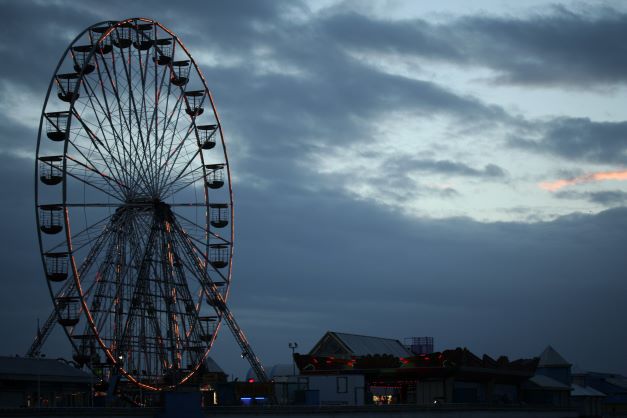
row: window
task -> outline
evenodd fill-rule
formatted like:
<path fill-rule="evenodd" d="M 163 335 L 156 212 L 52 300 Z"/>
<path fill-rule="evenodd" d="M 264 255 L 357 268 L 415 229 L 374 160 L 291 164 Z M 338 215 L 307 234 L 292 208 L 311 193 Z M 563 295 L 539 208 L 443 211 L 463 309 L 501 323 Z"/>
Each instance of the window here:
<path fill-rule="evenodd" d="M 347 377 L 337 377 L 337 393 L 347 393 L 348 391 L 348 386 Z"/>

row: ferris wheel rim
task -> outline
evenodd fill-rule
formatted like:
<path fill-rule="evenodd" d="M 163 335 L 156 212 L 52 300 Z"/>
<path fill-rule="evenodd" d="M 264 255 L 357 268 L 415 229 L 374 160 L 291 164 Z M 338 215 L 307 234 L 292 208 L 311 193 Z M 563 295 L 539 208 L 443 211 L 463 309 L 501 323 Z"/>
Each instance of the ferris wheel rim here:
<path fill-rule="evenodd" d="M 224 299 L 228 298 L 231 283 L 232 275 L 234 240 L 234 210 L 231 171 L 227 153 L 226 145 L 217 109 L 203 73 L 179 37 L 160 23 L 154 20 L 146 18 L 131 18 L 119 21 L 103 21 L 90 26 L 81 32 L 70 44 L 66 49 L 59 62 L 51 79 L 45 99 L 38 132 L 35 179 L 36 206 L 35 204 L 36 219 L 42 264 L 46 267 L 46 262 L 41 229 L 40 216 L 39 171 L 40 155 L 44 118 L 55 79 L 68 53 L 85 34 L 97 27 L 108 25 L 109 29 L 93 42 L 87 60 L 92 59 L 96 53 L 96 49 L 116 28 L 141 21 L 157 26 L 171 35 L 173 39 L 184 51 L 202 82 L 203 88 L 211 106 L 219 130 L 225 165 L 228 187 L 230 215 L 230 238 L 228 242 L 230 247 L 226 285 Z M 69 143 L 67 139 L 64 144 L 63 155 L 63 196 L 61 205 L 64 210 L 65 239 L 67 243 L 67 251 L 74 281 L 80 296 L 82 308 L 95 338 L 109 360 L 118 367 L 121 374 L 139 386 L 146 389 L 159 390 L 183 383 L 195 373 L 208 355 L 217 335 L 222 319 L 220 316 L 211 341 L 193 370 L 188 373 L 185 377 L 174 385 L 160 387 L 144 384 L 138 380 L 118 362 L 100 336 L 99 331 L 92 316 L 82 288 L 81 275 L 72 245 L 71 222 L 68 209 L 71 205 L 68 201 L 67 191 L 68 183 L 67 157 Z M 75 96 L 78 91 L 85 76 L 85 67 L 82 66 L 74 92 Z M 68 137 L 70 130 L 71 116 L 76 104 L 76 100 L 72 100 L 69 107 L 69 116 L 67 122 Z M 55 300 L 55 295 L 50 280 L 46 280 L 51 297 L 57 310 L 58 306 Z M 203 186 L 205 194 L 205 208 L 209 205 L 207 184 Z M 74 348 L 77 347 L 67 329 L 63 327 Z M 205 173 L 205 168 L 203 163 L 203 178 Z M 206 223 L 208 227 L 209 221 L 207 217 Z M 203 162 L 203 153 L 200 157 Z"/>

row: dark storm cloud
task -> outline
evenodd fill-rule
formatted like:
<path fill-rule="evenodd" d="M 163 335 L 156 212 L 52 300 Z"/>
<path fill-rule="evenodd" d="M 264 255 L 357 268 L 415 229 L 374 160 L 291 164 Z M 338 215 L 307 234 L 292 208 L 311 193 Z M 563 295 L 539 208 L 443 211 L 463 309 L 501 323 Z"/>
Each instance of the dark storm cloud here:
<path fill-rule="evenodd" d="M 423 184 L 410 177 L 407 172 L 396 172 L 384 168 L 379 171 L 386 173 L 383 176 L 375 173 L 366 179 L 361 179 L 376 188 L 375 192 L 381 198 L 387 200 L 391 199 L 393 201 L 399 203 L 411 202 L 424 197 L 431 198 L 437 197 L 445 199 L 455 198 L 462 195 L 459 191 L 451 187 L 435 187 Z"/>
<path fill-rule="evenodd" d="M 607 191 L 589 192 L 563 191 L 554 193 L 554 196 L 561 199 L 584 200 L 610 207 L 611 206 L 621 206 L 627 203 L 627 192 L 616 190 L 605 190 Z"/>
<path fill-rule="evenodd" d="M 0 78 L 19 83 L 14 87 L 31 88 L 38 93 L 45 90 L 61 55 L 72 39 L 82 31 L 87 26 L 102 20 L 87 8 L 77 8 L 68 3 L 60 2 L 9 1 L 5 0 L 0 2 L 0 8 L 3 18 L 3 23 L 0 28 L 0 50 L 2 50 L 2 64 L 0 68 Z"/>
<path fill-rule="evenodd" d="M 462 48 L 458 45 L 448 36 L 442 36 L 442 27 L 421 19 L 404 20 L 396 21 L 372 18 L 358 13 L 345 12 L 340 14 L 331 14 L 322 19 L 321 24 L 327 32 L 345 46 L 368 51 L 382 53 L 394 53 L 415 55 L 431 59 L 465 61 L 465 55 Z"/>
<path fill-rule="evenodd" d="M 627 163 L 627 122 L 596 122 L 586 118 L 559 118 L 544 124 L 538 124 L 538 129 L 542 132 L 540 140 L 517 138 L 510 140 L 510 145 L 541 153 L 548 153 L 569 159 L 597 163 L 616 163 L 623 164 Z"/>
<path fill-rule="evenodd" d="M 286 357 L 265 343 L 265 334 L 289 321 L 282 341 L 312 342 L 328 329 L 394 337 L 417 335 L 434 335 L 439 349 L 463 344 L 480 352 L 524 356 L 537 355 L 548 342 L 567 348 L 570 359 L 588 368 L 608 368 L 610 364 L 594 355 L 597 349 L 594 343 L 573 344 L 589 329 L 595 329 L 616 369 L 627 370 L 621 349 L 627 342 L 623 334 L 612 332 L 610 324 L 619 325 L 619 318 L 627 313 L 620 297 L 627 289 L 623 276 L 625 264 L 622 249 L 626 243 L 627 211 L 623 209 L 608 211 L 595 216 L 573 215 L 549 222 L 531 224 L 513 223 L 479 223 L 466 218 L 434 220 L 408 218 L 399 212 L 363 201 L 358 203 L 331 190 L 318 192 L 314 205 L 306 193 L 295 193 L 276 199 L 250 187 L 238 188 L 240 241 L 236 263 L 236 281 L 233 292 L 233 309 L 242 319 L 262 357 L 272 364 Z M 261 312 L 275 319 L 259 327 L 256 319 Z M 280 312 L 303 312 L 287 320 Z M 522 337 L 520 329 L 525 329 L 533 338 Z M 312 347 L 303 343 L 303 352 Z M 618 311 L 610 313 L 607 305 Z"/>
<path fill-rule="evenodd" d="M 167 25 L 169 21 L 180 22 L 175 28 L 192 51 L 206 52 L 217 56 L 218 65 L 203 68 L 224 120 L 227 134 L 239 136 L 252 151 L 246 165 L 252 172 L 268 171 L 267 158 L 283 158 L 287 161 L 302 160 L 313 154 L 324 152 L 326 147 L 341 148 L 351 143 L 375 140 L 372 131 L 388 113 L 402 111 L 421 117 L 443 116 L 452 118 L 465 126 L 494 125 L 511 119 L 500 107 L 487 105 L 472 97 L 461 96 L 435 83 L 384 73 L 351 57 L 328 29 L 323 18 L 311 15 L 301 3 L 282 3 L 260 1 L 242 11 L 237 5 L 221 2 L 210 7 L 202 1 L 185 8 L 171 7 L 169 3 L 155 9 L 157 18 Z M 107 4 L 85 3 L 78 6 L 63 2 L 41 8 L 37 3 L 23 2 L 13 12 L 15 22 L 6 33 L 16 31 L 29 20 L 48 14 L 59 20 L 54 24 L 67 28 L 60 35 L 77 33 L 79 22 L 86 22 L 86 17 L 77 18 L 86 9 L 94 20 L 111 19 L 110 9 L 128 16 L 145 14 L 145 8 L 120 2 Z M 27 65 L 23 60 L 9 66 L 22 69 L 19 76 L 8 70 L 5 75 L 20 88 L 35 95 L 45 89 L 43 80 L 49 80 L 48 69 L 53 68 L 67 40 L 48 36 L 45 55 L 38 56 L 38 66 Z M 16 60 L 36 55 L 37 42 L 50 28 L 44 27 L 15 40 Z M 236 55 L 243 63 L 234 67 L 220 65 L 220 54 Z M 281 72 L 282 67 L 293 68 L 296 74 Z M 278 67 L 278 71 L 265 71 L 267 65 Z M 308 19 L 292 19 L 293 15 L 299 13 Z M 258 49 L 265 49 L 265 56 L 258 56 Z"/>
<path fill-rule="evenodd" d="M 622 40 L 627 36 L 627 14 L 609 9 L 577 10 L 559 6 L 554 8 L 551 13 L 540 13 L 521 19 L 511 18 L 469 17 L 459 20 L 460 34 L 468 40 L 470 56 L 476 64 L 489 66 L 501 74 L 496 78 L 502 82 L 522 84 L 564 84 L 579 88 L 587 88 L 580 83 L 604 84 L 621 83 L 627 82 L 627 50 Z"/>
<path fill-rule="evenodd" d="M 599 8 L 584 8 L 580 9 L 558 6 L 546 11 L 536 13 L 523 18 L 488 16 L 467 16 L 436 24 L 420 19 L 393 21 L 351 13 L 346 13 L 328 16 L 322 23 L 344 47 L 375 53 L 392 53 L 466 66 L 475 66 L 491 68 L 497 73 L 493 80 L 501 83 L 551 85 L 567 85 L 574 88 L 587 89 L 591 85 L 604 85 L 627 82 L 627 49 L 623 41 L 627 35 L 627 14 L 616 10 Z"/>
<path fill-rule="evenodd" d="M 389 158 L 383 165 L 387 170 L 391 170 L 394 173 L 421 172 L 428 172 L 438 174 L 454 176 L 476 177 L 486 179 L 503 179 L 506 175 L 505 171 L 500 167 L 494 164 L 488 164 L 482 169 L 473 168 L 463 163 L 446 160 L 438 160 L 420 159 L 406 156 Z"/>

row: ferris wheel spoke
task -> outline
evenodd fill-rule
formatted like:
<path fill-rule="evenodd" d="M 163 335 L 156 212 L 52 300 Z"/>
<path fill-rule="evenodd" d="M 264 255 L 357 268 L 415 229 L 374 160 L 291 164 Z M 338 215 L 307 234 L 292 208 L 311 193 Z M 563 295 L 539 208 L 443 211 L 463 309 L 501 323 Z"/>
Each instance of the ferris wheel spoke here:
<path fill-rule="evenodd" d="M 139 71 L 139 78 L 141 82 L 135 84 L 141 86 L 141 90 L 137 92 L 140 94 L 140 100 L 138 122 L 138 127 L 143 125 L 144 129 L 140 129 L 140 132 L 145 132 L 145 142 L 144 147 L 146 151 L 143 153 L 146 163 L 146 168 L 150 173 L 149 177 L 151 181 L 150 186 L 154 194 L 154 166 L 152 162 L 153 158 L 153 154 L 150 142 L 150 129 L 148 117 L 148 101 L 147 88 L 151 86 L 147 84 L 148 78 L 148 51 L 142 61 L 142 54 L 140 50 L 137 51 L 139 63 L 138 65 Z"/>
<path fill-rule="evenodd" d="M 116 194 L 120 199 L 123 199 L 123 193 L 119 190 L 122 188 L 128 190 L 128 186 L 122 183 L 117 179 L 106 174 L 97 169 L 93 166 L 79 160 L 67 154 L 67 159 L 87 170 L 92 173 L 97 175 L 108 185 L 111 192 Z M 81 150 L 72 141 L 69 141 L 76 151 L 87 161 L 90 161 Z"/>
<path fill-rule="evenodd" d="M 136 131 L 143 150 L 147 149 L 146 141 L 144 137 L 144 133 L 141 127 L 140 115 L 138 115 L 138 107 L 134 92 L 132 71 L 129 68 L 129 64 L 127 63 L 127 59 L 122 60 L 127 82 L 127 90 L 129 97 L 129 118 L 134 119 L 130 116 L 133 115 L 138 128 Z M 146 152 L 138 152 L 138 156 L 142 161 L 141 169 L 149 171 L 145 174 L 149 176 L 153 173 L 149 173 L 150 169 L 149 165 L 146 161 Z M 132 62 L 132 48 L 128 48 L 128 62 Z M 150 182 L 146 182 L 146 186 L 148 186 Z M 130 123 L 134 123 L 131 119 Z"/>
<path fill-rule="evenodd" d="M 108 183 L 112 181 L 119 186 L 128 188 L 115 174 L 117 170 L 113 170 L 109 164 L 109 158 L 116 165 L 120 164 L 115 156 L 107 146 L 88 126 L 83 120 L 78 112 L 74 110 L 73 114 L 80 123 L 87 134 L 87 140 L 94 144 L 94 147 L 100 157 L 100 159 L 107 169 L 111 174 L 111 176 L 106 176 L 105 179 Z M 68 139 L 75 149 L 80 152 L 83 157 L 87 161 L 92 160 L 86 156 L 80 149 L 81 147 L 72 140 Z M 103 155 L 98 144 L 107 151 L 107 156 Z M 113 189 L 116 186 L 111 185 Z"/>
<path fill-rule="evenodd" d="M 196 169 L 190 171 L 192 172 L 185 172 L 200 153 L 200 149 L 197 149 L 192 155 L 177 175 L 173 180 L 166 181 L 163 187 L 162 194 L 165 199 L 168 196 L 176 193 L 169 193 L 172 187 L 184 176 L 191 175 L 198 169 L 202 169 L 202 165 Z M 176 163 L 176 159 L 172 164 L 168 173 L 163 179 L 168 179 L 170 176 Z"/>
<path fill-rule="evenodd" d="M 168 197 L 171 196 L 175 196 L 182 191 L 192 185 L 196 184 L 199 180 L 203 180 L 205 178 L 202 176 L 195 178 L 191 178 L 193 179 L 186 182 L 182 182 L 179 186 L 179 188 L 169 193 L 164 193 L 164 196 Z M 198 167 L 198 168 L 191 171 L 185 174 L 178 180 L 182 180 L 187 177 L 192 176 L 202 169 L 202 167 Z M 176 183 L 170 183 L 173 185 Z M 166 192 L 170 190 L 168 189 Z"/>
<path fill-rule="evenodd" d="M 105 58 L 103 56 L 101 63 L 103 65 L 97 65 L 99 83 L 105 104 L 105 108 L 104 112 L 114 136 L 114 143 L 117 155 L 123 161 L 132 161 L 130 150 L 126 148 L 122 129 L 119 133 L 116 127 L 117 123 L 114 122 L 113 117 L 115 109 L 110 108 L 107 91 L 112 95 L 118 105 L 118 107 L 121 100 L 118 91 L 116 83 L 110 73 L 116 69 L 114 68 L 110 69 L 106 62 Z M 111 87 L 111 91 L 109 91 L 103 78 L 101 67 L 104 67 L 107 78 Z M 130 184 L 130 180 L 134 175 L 134 173 L 128 173 L 123 170 L 125 174 L 127 183 Z M 120 152 L 120 147 L 122 148 L 122 152 Z M 112 56 L 112 61 L 115 59 Z M 119 115 L 119 109 L 117 109 Z"/>
<path fill-rule="evenodd" d="M 96 90 L 90 81 L 90 77 L 85 77 L 82 84 L 88 99 L 90 114 L 92 116 L 96 119 L 98 127 L 102 135 L 99 142 L 102 146 L 106 146 L 107 151 L 112 155 L 115 155 L 109 146 L 107 138 L 109 133 L 105 131 L 105 120 L 109 122 L 110 134 L 113 136 L 114 144 L 118 142 L 120 138 L 119 132 L 115 129 L 115 125 L 112 120 L 112 113 L 109 107 L 109 103 L 107 99 L 107 89 L 102 79 L 100 64 L 98 64 L 97 69 L 98 79 L 97 84 L 101 86 L 102 102 Z M 102 113 L 104 116 L 100 118 L 99 113 Z M 94 134 L 93 136 L 98 136 Z"/>
<path fill-rule="evenodd" d="M 179 213 L 173 211 L 176 217 L 177 218 L 182 220 L 188 223 L 200 231 L 204 233 L 208 234 L 226 244 L 231 244 L 231 242 L 226 239 L 218 234 L 214 233 L 209 229 L 205 227 L 201 226 Z M 173 204 L 169 206 L 189 206 L 192 204 L 185 204 L 177 205 Z M 182 225 L 179 226 L 181 230 L 185 231 Z M 188 233 L 187 235 L 191 237 Z"/>
<path fill-rule="evenodd" d="M 155 146 L 159 149 L 158 166 L 162 167 L 165 149 L 164 145 L 167 127 L 170 122 L 171 118 L 168 117 L 168 112 L 172 88 L 172 83 L 168 81 L 165 96 L 165 102 L 162 120 L 163 120 L 161 133 L 158 128 L 159 128 L 158 123 L 155 129 Z M 157 101 L 155 108 L 155 112 L 159 112 L 160 108 L 160 103 L 162 95 L 163 85 L 166 74 L 170 70 L 168 65 L 168 70 L 164 69 L 158 92 Z M 177 99 L 179 101 L 183 98 L 181 93 Z"/>
<path fill-rule="evenodd" d="M 137 167 L 137 163 L 141 161 L 136 161 L 134 157 L 142 155 L 137 143 L 134 139 L 130 132 L 133 132 L 130 111 L 127 119 L 127 110 L 121 106 L 130 106 L 132 93 L 127 88 L 126 92 L 129 97 L 127 101 L 125 102 L 121 99 L 119 89 L 116 98 L 118 102 L 118 112 L 120 120 L 129 134 L 127 139 L 129 144 L 129 151 L 127 162 L 133 165 L 134 170 L 133 175 L 136 179 L 135 183 L 144 183 L 139 185 L 143 189 L 143 193 L 147 193 L 145 186 L 149 184 L 144 171 L 141 166 Z M 115 63 L 115 53 L 112 58 L 112 71 L 114 78 L 109 80 L 117 86 L 124 86 L 124 83 L 120 83 L 118 79 L 118 72 Z M 124 67 L 126 68 L 126 59 L 121 59 Z M 124 58 L 123 53 L 121 58 Z M 134 154 L 129 153 L 134 152 Z"/>
<path fill-rule="evenodd" d="M 206 208 L 206 204 L 204 203 L 172 203 L 168 205 L 171 207 L 195 207 L 202 208 L 200 207 Z"/>
<path fill-rule="evenodd" d="M 123 201 L 125 199 L 116 193 L 118 189 L 112 189 L 106 190 L 106 189 L 95 184 L 91 181 L 87 180 L 86 178 L 72 172 L 71 167 L 67 167 L 65 173 L 71 177 L 93 188 L 98 190 L 119 201 Z M 80 162 L 67 154 L 67 159 L 75 163 L 83 168 L 88 170 L 97 174 L 102 178 L 102 174 L 98 172 L 95 168 L 87 166 L 86 164 Z"/>
<path fill-rule="evenodd" d="M 156 79 L 154 85 L 155 89 L 154 93 L 155 97 L 152 111 L 151 126 L 148 132 L 148 138 L 150 138 L 154 128 L 154 140 L 155 148 L 154 157 L 152 160 L 152 164 L 156 164 L 157 161 L 160 161 L 163 150 L 159 142 L 159 127 L 160 101 L 162 96 L 162 92 L 167 72 L 165 68 L 161 72 L 160 83 L 157 85 Z M 159 78 L 158 62 L 154 61 L 155 71 L 155 79 Z M 168 83 L 168 89 L 165 96 L 169 98 L 170 89 L 169 91 L 170 82 Z"/>
<path fill-rule="evenodd" d="M 121 137 L 118 133 L 112 120 L 111 113 L 106 96 L 104 84 L 100 76 L 100 67 L 98 69 L 103 95 L 104 106 L 98 97 L 88 78 L 85 78 L 84 84 L 84 88 L 90 90 L 91 94 L 87 93 L 90 100 L 92 112 L 98 123 L 102 138 L 99 137 L 93 133 L 93 137 L 98 139 L 98 143 L 105 148 L 107 152 L 112 158 L 112 162 L 115 166 L 116 177 L 119 179 L 123 178 L 128 183 L 128 175 L 123 164 L 120 162 L 120 152 L 117 144 L 120 143 L 124 146 Z M 105 132 L 104 121 L 107 120 L 113 137 L 113 142 L 117 149 L 112 149 L 107 138 L 107 132 Z M 94 100 L 100 111 L 106 116 L 101 119 L 98 115 L 98 110 L 94 104 Z"/>
<path fill-rule="evenodd" d="M 165 137 L 167 130 L 171 123 L 172 119 L 176 115 L 176 119 L 173 126 L 171 127 L 172 131 L 170 136 L 171 140 L 166 150 L 165 149 L 167 155 L 166 160 L 161 162 L 159 172 L 166 166 L 171 163 L 170 159 L 173 154 L 168 152 L 168 150 L 171 150 L 176 136 L 177 130 L 178 122 L 181 118 L 182 105 L 184 101 L 183 98 L 183 92 L 182 88 L 180 94 L 178 97 L 174 107 L 173 106 L 172 112 L 167 119 L 167 121 L 163 128 L 162 136 Z M 185 137 L 187 138 L 191 132 L 191 124 Z M 160 184 L 164 183 L 161 180 Z"/>
<path fill-rule="evenodd" d="M 152 144 L 151 137 L 156 115 L 155 108 L 155 103 L 149 100 L 150 96 L 149 91 L 152 84 L 156 85 L 156 81 L 154 82 L 147 83 L 149 76 L 149 69 L 148 64 L 150 60 L 148 59 L 149 52 L 147 51 L 144 58 L 143 68 L 141 61 L 141 52 L 140 55 L 140 66 L 143 70 L 142 79 L 143 79 L 142 88 L 142 101 L 146 136 L 148 165 L 151 169 L 152 174 L 151 179 L 151 188 L 155 191 L 156 187 L 155 180 L 156 176 L 154 172 L 154 164 L 156 149 L 153 149 L 151 145 Z M 155 77 L 158 75 L 156 70 L 157 64 L 153 62 L 153 67 L 155 70 Z M 149 111 L 150 108 L 152 112 Z"/>
<path fill-rule="evenodd" d="M 76 134 L 78 138 L 85 138 L 87 142 L 94 147 L 84 147 L 92 151 L 97 150 L 100 157 L 103 162 L 107 167 L 112 174 L 116 172 L 108 165 L 108 159 L 104 156 L 100 150 L 100 146 L 108 152 L 111 157 L 115 158 L 115 156 L 111 154 L 105 142 L 100 139 L 96 134 L 89 126 L 87 122 L 83 120 L 80 113 L 75 108 L 72 110 L 72 114 L 76 120 L 78 120 L 81 125 L 82 129 L 85 131 L 86 135 L 81 134 L 79 130 Z M 73 141 L 71 142 L 76 146 L 79 146 Z"/>
<path fill-rule="evenodd" d="M 182 149 L 187 145 L 186 142 L 194 128 L 192 123 L 188 128 L 185 135 L 174 148 L 168 157 L 168 158 L 162 165 L 158 171 L 167 171 L 161 178 L 162 178 L 160 185 L 164 187 L 168 185 L 168 180 L 173 170 L 177 163 Z M 190 164 L 196 156 L 200 153 L 200 149 L 197 148 L 194 153 L 188 164 Z M 174 140 L 169 144 L 173 145 Z"/>

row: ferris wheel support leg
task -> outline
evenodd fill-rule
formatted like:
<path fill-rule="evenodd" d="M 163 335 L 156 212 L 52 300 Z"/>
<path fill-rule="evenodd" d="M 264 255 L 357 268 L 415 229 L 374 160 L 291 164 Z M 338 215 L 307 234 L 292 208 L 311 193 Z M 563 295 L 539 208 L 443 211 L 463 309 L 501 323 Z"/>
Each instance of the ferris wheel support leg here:
<path fill-rule="evenodd" d="M 194 261 L 193 265 L 199 273 L 202 280 L 203 291 L 207 297 L 212 303 L 216 311 L 226 323 L 242 351 L 242 356 L 249 362 L 259 381 L 266 382 L 270 381 L 261 362 L 254 352 L 243 331 L 236 321 L 232 313 L 226 304 L 225 300 L 215 284 L 203 266 L 207 262 L 203 262 L 198 256 L 198 250 L 194 244 L 186 234 L 180 232 L 178 227 L 182 242 L 187 248 L 187 253 L 193 255 Z"/>
<path fill-rule="evenodd" d="M 37 333 L 33 342 L 26 353 L 25 357 L 35 357 L 39 355 L 45 342 L 52 332 L 52 331 L 57 323 L 57 313 L 54 307 L 53 308 L 42 328 L 38 328 Z M 61 297 L 67 296 L 71 294 L 75 291 L 74 281 L 68 280 L 64 286 L 60 290 L 56 296 Z"/>

